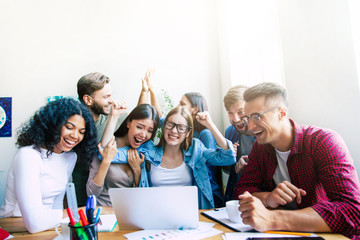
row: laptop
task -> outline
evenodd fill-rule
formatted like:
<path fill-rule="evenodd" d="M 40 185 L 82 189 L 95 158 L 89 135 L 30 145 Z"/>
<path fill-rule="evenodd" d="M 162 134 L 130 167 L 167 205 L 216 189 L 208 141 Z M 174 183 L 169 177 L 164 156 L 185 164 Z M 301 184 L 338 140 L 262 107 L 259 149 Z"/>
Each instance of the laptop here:
<path fill-rule="evenodd" d="M 117 219 L 118 225 L 120 229 L 185 229 L 197 228 L 199 223 L 198 196 L 198 191 L 196 186 L 183 186 L 181 187 L 159 187 L 137 188 L 110 188 L 109 191 L 111 201 Z"/>

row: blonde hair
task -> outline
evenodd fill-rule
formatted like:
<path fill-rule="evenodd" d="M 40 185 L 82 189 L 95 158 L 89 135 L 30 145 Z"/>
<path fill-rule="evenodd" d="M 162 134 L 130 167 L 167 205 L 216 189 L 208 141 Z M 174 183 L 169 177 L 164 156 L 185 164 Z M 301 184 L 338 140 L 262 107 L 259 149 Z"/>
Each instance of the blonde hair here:
<path fill-rule="evenodd" d="M 244 97 L 243 96 L 245 91 L 248 87 L 244 85 L 238 85 L 231 87 L 225 95 L 223 101 L 226 109 L 228 112 L 231 107 L 232 106 L 239 101 L 244 101 Z"/>
<path fill-rule="evenodd" d="M 265 96 L 265 102 L 272 101 L 277 101 L 281 102 L 287 107 L 288 105 L 287 92 L 285 88 L 279 84 L 271 82 L 263 82 L 247 89 L 244 94 L 244 99 L 247 103 L 248 102 L 255 99 L 259 97 Z"/>

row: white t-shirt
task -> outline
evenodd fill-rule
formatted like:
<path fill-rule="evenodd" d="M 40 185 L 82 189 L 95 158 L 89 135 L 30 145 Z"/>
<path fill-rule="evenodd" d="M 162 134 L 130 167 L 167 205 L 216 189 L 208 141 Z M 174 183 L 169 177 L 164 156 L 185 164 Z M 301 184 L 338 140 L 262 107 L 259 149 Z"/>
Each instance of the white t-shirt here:
<path fill-rule="evenodd" d="M 160 166 L 151 165 L 150 175 L 151 179 L 151 186 L 153 187 L 170 186 L 192 186 L 192 172 L 189 166 L 188 166 L 183 162 L 181 165 L 175 168 L 171 169 L 164 168 L 159 165 Z"/>
<path fill-rule="evenodd" d="M 53 153 L 47 157 L 47 150 L 43 149 L 35 150 L 32 145 L 19 148 L 8 172 L 4 205 L 0 209 L 0 217 L 22 216 L 27 230 L 32 233 L 43 231 L 52 228 L 62 220 L 63 212 L 63 202 L 66 185 L 69 181 L 76 162 L 77 156 L 75 152 L 66 152 L 59 154 Z"/>
<path fill-rule="evenodd" d="M 273 178 L 276 185 L 286 180 L 286 181 L 291 182 L 287 166 L 287 161 L 288 157 L 290 154 L 291 150 L 285 152 L 281 152 L 276 149 L 275 148 L 278 164 L 278 165 L 275 171 Z"/>

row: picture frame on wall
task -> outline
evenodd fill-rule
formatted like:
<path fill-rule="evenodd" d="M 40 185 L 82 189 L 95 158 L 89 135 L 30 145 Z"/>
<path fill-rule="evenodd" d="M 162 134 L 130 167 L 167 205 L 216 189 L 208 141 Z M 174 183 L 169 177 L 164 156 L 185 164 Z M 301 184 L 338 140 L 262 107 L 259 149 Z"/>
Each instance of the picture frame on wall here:
<path fill-rule="evenodd" d="M 11 137 L 12 135 L 12 98 L 10 97 L 0 97 L 0 137 Z"/>

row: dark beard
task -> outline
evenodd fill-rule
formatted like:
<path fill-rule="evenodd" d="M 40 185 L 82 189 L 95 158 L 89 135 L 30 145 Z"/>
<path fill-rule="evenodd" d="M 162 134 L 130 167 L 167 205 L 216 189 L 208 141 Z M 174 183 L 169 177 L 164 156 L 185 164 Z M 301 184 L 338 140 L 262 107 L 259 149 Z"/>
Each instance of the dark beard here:
<path fill-rule="evenodd" d="M 108 115 L 108 114 L 104 112 L 103 107 L 98 104 L 95 102 L 94 102 L 90 109 L 92 113 L 93 113 L 97 115 L 103 114 L 104 115 Z"/>

